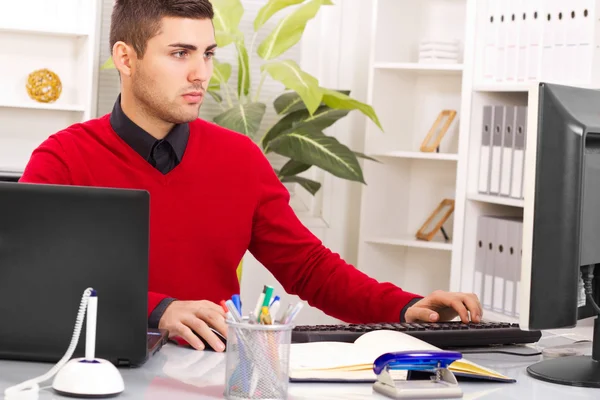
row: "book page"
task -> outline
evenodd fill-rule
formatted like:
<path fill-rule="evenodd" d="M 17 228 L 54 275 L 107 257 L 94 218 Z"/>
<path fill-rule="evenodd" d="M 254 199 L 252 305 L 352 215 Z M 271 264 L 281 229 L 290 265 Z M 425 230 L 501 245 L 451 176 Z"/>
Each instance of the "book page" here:
<path fill-rule="evenodd" d="M 367 347 L 358 346 L 353 343 L 331 342 L 314 342 L 310 343 L 296 343 L 291 345 L 290 354 L 290 368 L 295 370 L 304 369 L 326 369 L 350 367 L 356 366 L 371 365 L 374 360 L 372 357 L 372 351 Z"/>

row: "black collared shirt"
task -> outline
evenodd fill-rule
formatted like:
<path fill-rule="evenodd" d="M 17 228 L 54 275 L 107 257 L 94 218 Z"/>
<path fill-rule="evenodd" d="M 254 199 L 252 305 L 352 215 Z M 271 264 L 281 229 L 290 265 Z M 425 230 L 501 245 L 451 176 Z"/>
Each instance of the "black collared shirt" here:
<path fill-rule="evenodd" d="M 110 123 L 116 133 L 133 149 L 143 158 L 164 174 L 168 173 L 180 163 L 183 157 L 187 144 L 189 136 L 189 127 L 188 123 L 175 125 L 165 138 L 160 140 L 155 138 L 139 126 L 134 123 L 123 111 L 120 103 L 121 97 L 119 94 L 110 116 Z"/>
<path fill-rule="evenodd" d="M 176 124 L 164 139 L 160 140 L 155 138 L 146 131 L 132 121 L 123 111 L 120 102 L 122 97 L 119 95 L 110 116 L 110 123 L 113 129 L 117 134 L 122 139 L 143 158 L 165 175 L 180 163 L 182 159 L 186 148 L 190 133 L 188 124 Z M 165 310 L 175 299 L 171 298 L 166 298 L 157 305 L 150 315 L 148 321 L 149 328 L 158 328 L 159 321 Z"/>

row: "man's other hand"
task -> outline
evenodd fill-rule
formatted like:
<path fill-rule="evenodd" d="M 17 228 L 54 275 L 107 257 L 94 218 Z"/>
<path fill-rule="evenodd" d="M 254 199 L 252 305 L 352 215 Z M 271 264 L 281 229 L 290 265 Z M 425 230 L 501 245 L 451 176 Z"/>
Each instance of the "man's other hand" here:
<path fill-rule="evenodd" d="M 210 327 L 214 328 L 226 338 L 227 328 L 225 321 L 225 313 L 221 306 L 209 301 L 204 300 L 200 301 L 177 301 L 172 302 L 165 310 L 159 322 L 159 328 L 169 330 L 169 337 L 179 336 L 189 343 L 193 347 L 198 350 L 203 350 L 205 346 L 196 334 L 205 339 L 215 351 L 222 352 L 224 349 L 224 345 L 217 335 L 211 331 Z"/>
<path fill-rule="evenodd" d="M 406 322 L 433 322 L 450 321 L 458 315 L 463 323 L 467 323 L 471 321 L 477 323 L 481 322 L 483 311 L 479 300 L 476 294 L 439 291 L 435 291 L 417 302 L 407 309 L 405 313 L 405 318 Z"/>

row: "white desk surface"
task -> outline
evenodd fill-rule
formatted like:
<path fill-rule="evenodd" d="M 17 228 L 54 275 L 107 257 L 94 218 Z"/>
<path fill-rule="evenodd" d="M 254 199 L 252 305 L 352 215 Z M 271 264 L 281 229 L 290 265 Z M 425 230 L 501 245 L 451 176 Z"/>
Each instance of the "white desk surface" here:
<path fill-rule="evenodd" d="M 125 382 L 125 391 L 116 399 L 138 399 L 153 400 L 174 399 L 181 400 L 218 399 L 223 398 L 225 365 L 225 355 L 212 352 L 201 352 L 168 343 L 141 368 L 120 370 Z M 562 399 L 597 399 L 600 395 L 600 389 L 579 388 L 552 384 L 533 379 L 526 373 L 526 367 L 532 363 L 541 360 L 541 356 L 523 357 L 499 354 L 472 354 L 464 357 L 516 379 L 517 383 L 460 382 L 464 394 L 463 399 L 509 400 Z M 289 387 L 289 399 L 295 400 L 300 399 L 378 399 L 382 400 L 388 398 L 373 392 L 371 384 L 359 384 L 291 383 Z M 44 374 L 51 368 L 53 364 L 9 361 L 0 361 L 0 399 L 7 387 Z M 556 336 L 545 333 L 538 346 L 551 346 L 568 344 L 575 340 L 590 339 L 579 335 Z M 50 380 L 42 386 L 38 399 L 60 399 L 64 398 L 52 392 Z"/>

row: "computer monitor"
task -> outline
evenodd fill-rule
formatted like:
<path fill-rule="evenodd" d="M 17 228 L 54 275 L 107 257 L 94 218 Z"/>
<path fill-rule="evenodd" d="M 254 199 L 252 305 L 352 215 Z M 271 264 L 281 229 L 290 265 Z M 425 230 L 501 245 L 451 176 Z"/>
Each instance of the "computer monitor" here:
<path fill-rule="evenodd" d="M 86 288 L 91 287 L 98 293 L 96 356 L 120 365 L 136 366 L 144 363 L 149 356 L 147 311 L 150 195 L 144 190 L 0 182 L 0 359 L 55 362 L 62 358 L 70 344 L 82 296 Z M 83 356 L 85 347 L 85 327 L 84 323 L 73 357 Z"/>
<path fill-rule="evenodd" d="M 581 272 L 600 262 L 600 90 L 540 82 L 529 95 L 525 164 L 522 268 L 521 283 L 520 325 L 522 329 L 554 329 L 574 327 L 580 319 L 598 315 L 593 303 L 600 303 L 597 278 L 592 281 L 592 298 L 582 296 Z M 597 317 L 594 322 L 593 354 L 589 356 L 575 356 L 541 361 L 527 368 L 531 376 L 550 382 L 576 386 L 600 387 L 600 328 Z M 595 274 L 600 277 L 600 265 Z"/>

